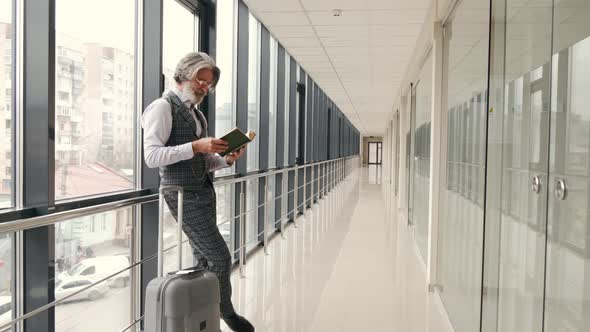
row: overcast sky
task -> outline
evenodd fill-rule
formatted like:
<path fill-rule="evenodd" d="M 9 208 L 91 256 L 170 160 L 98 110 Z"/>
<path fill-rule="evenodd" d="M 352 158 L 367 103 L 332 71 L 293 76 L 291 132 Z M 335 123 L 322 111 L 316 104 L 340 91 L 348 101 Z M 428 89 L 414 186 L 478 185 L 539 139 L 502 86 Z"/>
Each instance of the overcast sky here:
<path fill-rule="evenodd" d="M 174 69 L 179 59 L 183 57 L 186 53 L 196 50 L 197 47 L 195 37 L 197 34 L 195 30 L 195 16 L 179 4 L 174 0 L 164 0 L 164 28 L 163 32 L 164 36 L 163 45 L 163 68 Z"/>
<path fill-rule="evenodd" d="M 77 39 L 83 42 L 98 43 L 117 48 L 132 53 L 134 49 L 135 17 L 135 0 L 103 0 L 99 1 L 79 0 L 56 0 L 56 31 L 59 33 L 64 33 Z"/>
<path fill-rule="evenodd" d="M 58 33 L 63 33 L 75 38 L 82 42 L 91 43 L 98 43 L 120 49 L 130 53 L 134 52 L 135 16 L 135 0 L 103 0 L 99 1 L 79 0 L 56 0 L 56 29 Z M 175 62 L 186 53 L 193 50 L 194 20 L 192 15 L 174 0 L 164 0 L 164 11 L 165 33 L 166 37 L 164 41 L 166 51 L 165 60 Z M 0 0 L 0 22 L 11 22 L 12 18 L 11 0 Z M 169 28 L 173 25 L 174 32 Z"/>
<path fill-rule="evenodd" d="M 11 10 L 11 4 L 12 0 L 0 0 L 0 22 L 2 22 L 6 23 L 10 22 L 12 13 Z"/>

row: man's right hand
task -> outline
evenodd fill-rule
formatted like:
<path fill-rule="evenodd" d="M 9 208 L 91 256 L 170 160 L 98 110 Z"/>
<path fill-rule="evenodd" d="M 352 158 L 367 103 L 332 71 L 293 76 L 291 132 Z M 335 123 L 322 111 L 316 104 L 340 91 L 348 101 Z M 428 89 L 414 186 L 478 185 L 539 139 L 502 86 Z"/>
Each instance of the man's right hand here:
<path fill-rule="evenodd" d="M 208 138 L 203 138 L 192 142 L 192 148 L 194 153 L 219 153 L 223 152 L 227 149 L 228 145 L 226 141 L 219 139 L 211 137 L 206 137 Z"/>

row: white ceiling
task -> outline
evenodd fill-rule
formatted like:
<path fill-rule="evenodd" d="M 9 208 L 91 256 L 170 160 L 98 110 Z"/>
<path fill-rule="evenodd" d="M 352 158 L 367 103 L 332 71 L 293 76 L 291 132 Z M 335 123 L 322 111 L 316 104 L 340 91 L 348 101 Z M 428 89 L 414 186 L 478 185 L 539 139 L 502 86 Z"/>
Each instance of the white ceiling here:
<path fill-rule="evenodd" d="M 339 107 L 360 131 L 362 135 L 380 135 L 384 133 L 402 77 L 410 60 L 414 47 L 430 5 L 431 0 L 245 0 L 252 13 L 261 20 L 286 49 Z M 332 9 L 342 9 L 342 16 L 333 17 Z"/>

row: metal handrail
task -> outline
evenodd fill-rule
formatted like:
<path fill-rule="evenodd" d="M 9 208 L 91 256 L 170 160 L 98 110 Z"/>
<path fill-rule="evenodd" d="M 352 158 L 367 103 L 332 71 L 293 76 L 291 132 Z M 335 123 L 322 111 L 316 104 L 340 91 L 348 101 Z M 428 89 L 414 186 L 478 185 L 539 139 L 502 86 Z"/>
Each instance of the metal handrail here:
<path fill-rule="evenodd" d="M 54 224 L 58 222 L 82 217 L 110 211 L 130 206 L 158 201 L 158 194 L 149 194 L 149 195 L 125 199 L 123 200 L 77 209 L 40 216 L 1 223 L 0 224 L 0 233 L 4 233 L 15 232 Z"/>
<path fill-rule="evenodd" d="M 214 185 L 218 185 L 221 186 L 239 183 L 255 179 L 286 173 L 292 171 L 309 167 L 322 165 L 327 163 L 336 161 L 341 160 L 346 160 L 355 157 L 345 157 L 343 158 L 333 159 L 325 161 L 316 162 L 308 164 L 292 166 L 279 169 L 274 169 L 266 172 L 235 177 L 233 178 L 214 180 Z"/>
<path fill-rule="evenodd" d="M 59 222 L 118 209 L 125 207 L 158 201 L 158 194 L 149 194 L 149 195 L 125 199 L 123 200 L 87 207 L 35 217 L 0 223 L 0 233 L 5 233 L 16 232 L 39 227 L 48 226 Z M 303 165 L 299 165 L 272 171 L 229 179 L 223 179 L 218 181 L 214 181 L 214 186 L 221 186 L 238 183 L 250 180 L 283 173 L 309 167 L 320 165 L 331 162 L 350 159 L 355 157 L 345 157 L 331 160 L 317 162 Z"/>

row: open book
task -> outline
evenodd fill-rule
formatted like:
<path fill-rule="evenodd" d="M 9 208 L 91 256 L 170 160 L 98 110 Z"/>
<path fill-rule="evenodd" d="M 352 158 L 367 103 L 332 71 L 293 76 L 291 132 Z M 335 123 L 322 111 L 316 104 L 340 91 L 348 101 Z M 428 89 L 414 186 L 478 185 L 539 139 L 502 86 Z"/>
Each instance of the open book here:
<path fill-rule="evenodd" d="M 245 134 L 238 128 L 236 128 L 231 131 L 219 139 L 228 142 L 228 146 L 227 150 L 218 154 L 223 157 L 239 149 L 246 144 L 250 142 L 255 138 L 256 134 L 254 131 L 249 131 Z"/>

